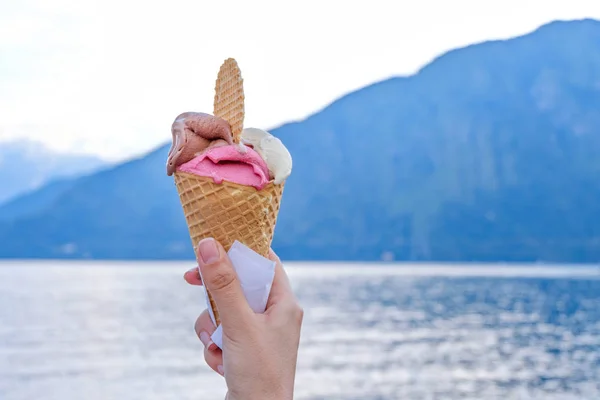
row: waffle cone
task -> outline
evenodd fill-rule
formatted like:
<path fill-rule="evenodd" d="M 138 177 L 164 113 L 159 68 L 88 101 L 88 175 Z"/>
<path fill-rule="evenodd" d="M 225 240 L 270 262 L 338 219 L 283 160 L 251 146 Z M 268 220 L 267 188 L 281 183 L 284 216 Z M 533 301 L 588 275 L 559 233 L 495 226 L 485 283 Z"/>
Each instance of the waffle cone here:
<path fill-rule="evenodd" d="M 240 70 L 237 63 L 234 59 L 228 58 L 222 65 L 219 71 L 215 86 L 214 107 L 214 115 L 223 119 L 229 122 L 231 129 L 234 143 L 239 143 L 242 130 L 245 112 L 244 103 L 245 97 L 243 89 L 243 81 Z"/>
<path fill-rule="evenodd" d="M 250 186 L 245 186 L 225 181 L 219 184 L 214 183 L 213 179 L 182 172 L 176 172 L 174 176 L 192 242 L 195 246 L 202 239 L 212 237 L 221 243 L 227 252 L 236 239 L 259 254 L 268 257 L 279 210 L 284 186 L 283 184 L 276 185 L 272 182 L 260 191 Z M 217 308 L 212 297 L 208 291 L 209 300 L 217 325 L 221 323 Z"/>

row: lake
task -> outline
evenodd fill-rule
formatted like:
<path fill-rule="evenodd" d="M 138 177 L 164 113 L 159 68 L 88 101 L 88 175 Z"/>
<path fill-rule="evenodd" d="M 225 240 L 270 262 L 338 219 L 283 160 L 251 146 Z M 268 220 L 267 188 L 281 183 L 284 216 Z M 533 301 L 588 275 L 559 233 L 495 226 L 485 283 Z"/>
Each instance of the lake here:
<path fill-rule="evenodd" d="M 600 399 L 600 269 L 591 267 L 386 265 L 291 264 L 286 267 L 305 312 L 296 386 L 296 399 L 496 399 L 595 400 Z M 224 399 L 224 381 L 203 364 L 202 347 L 193 330 L 194 320 L 205 307 L 202 288 L 186 285 L 181 275 L 192 263 L 7 263 L 0 264 L 0 399 L 5 400 L 106 400 Z"/>

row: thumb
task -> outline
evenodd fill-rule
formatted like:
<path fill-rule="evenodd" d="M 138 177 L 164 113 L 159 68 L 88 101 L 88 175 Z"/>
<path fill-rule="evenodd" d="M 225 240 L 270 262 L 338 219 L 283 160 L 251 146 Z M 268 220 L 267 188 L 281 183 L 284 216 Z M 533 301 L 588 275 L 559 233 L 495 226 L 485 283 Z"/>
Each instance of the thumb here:
<path fill-rule="evenodd" d="M 252 311 L 249 306 L 244 295 L 237 275 L 222 245 L 212 238 L 208 238 L 200 241 L 198 245 L 198 260 L 200 267 L 203 282 L 206 288 L 210 293 L 216 303 L 222 325 L 224 330 L 239 327 L 243 329 L 244 324 L 248 321 L 248 317 L 252 315 Z"/>

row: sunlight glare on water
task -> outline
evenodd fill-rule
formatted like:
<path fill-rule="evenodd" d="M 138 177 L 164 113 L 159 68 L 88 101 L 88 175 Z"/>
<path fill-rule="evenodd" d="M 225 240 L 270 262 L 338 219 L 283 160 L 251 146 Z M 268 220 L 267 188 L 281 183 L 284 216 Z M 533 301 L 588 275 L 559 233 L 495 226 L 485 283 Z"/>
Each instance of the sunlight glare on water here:
<path fill-rule="evenodd" d="M 290 278 L 305 311 L 296 387 L 296 399 L 492 399 L 595 400 L 600 398 L 600 278 L 599 269 L 578 267 L 402 266 L 376 267 L 364 265 L 289 265 Z M 203 364 L 202 347 L 193 330 L 194 320 L 205 306 L 202 288 L 188 286 L 181 278 L 189 264 L 175 263 L 108 263 L 0 263 L 0 396 L 3 400 L 132 399 L 223 399 L 225 388 L 223 380 Z"/>

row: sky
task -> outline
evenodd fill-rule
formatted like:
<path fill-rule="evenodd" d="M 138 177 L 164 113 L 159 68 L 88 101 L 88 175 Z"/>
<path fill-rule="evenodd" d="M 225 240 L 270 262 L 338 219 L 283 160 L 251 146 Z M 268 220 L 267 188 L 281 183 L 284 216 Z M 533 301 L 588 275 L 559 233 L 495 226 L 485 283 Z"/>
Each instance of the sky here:
<path fill-rule="evenodd" d="M 301 2 L 256 0 L 210 1 L 171 0 L 162 2 L 129 0 L 0 0 L 0 141 L 22 139 L 39 140 L 55 151 L 93 154 L 115 161 L 138 155 L 170 140 L 170 125 L 177 115 L 185 111 L 211 112 L 216 74 L 223 60 L 232 56 L 238 61 L 244 80 L 246 99 L 245 125 L 269 129 L 290 121 L 302 119 L 351 91 L 390 77 L 411 74 L 447 50 L 491 39 L 503 39 L 525 34 L 548 22 L 558 19 L 600 18 L 600 1 L 596 0 L 380 0 L 358 1 L 306 0 Z"/>

